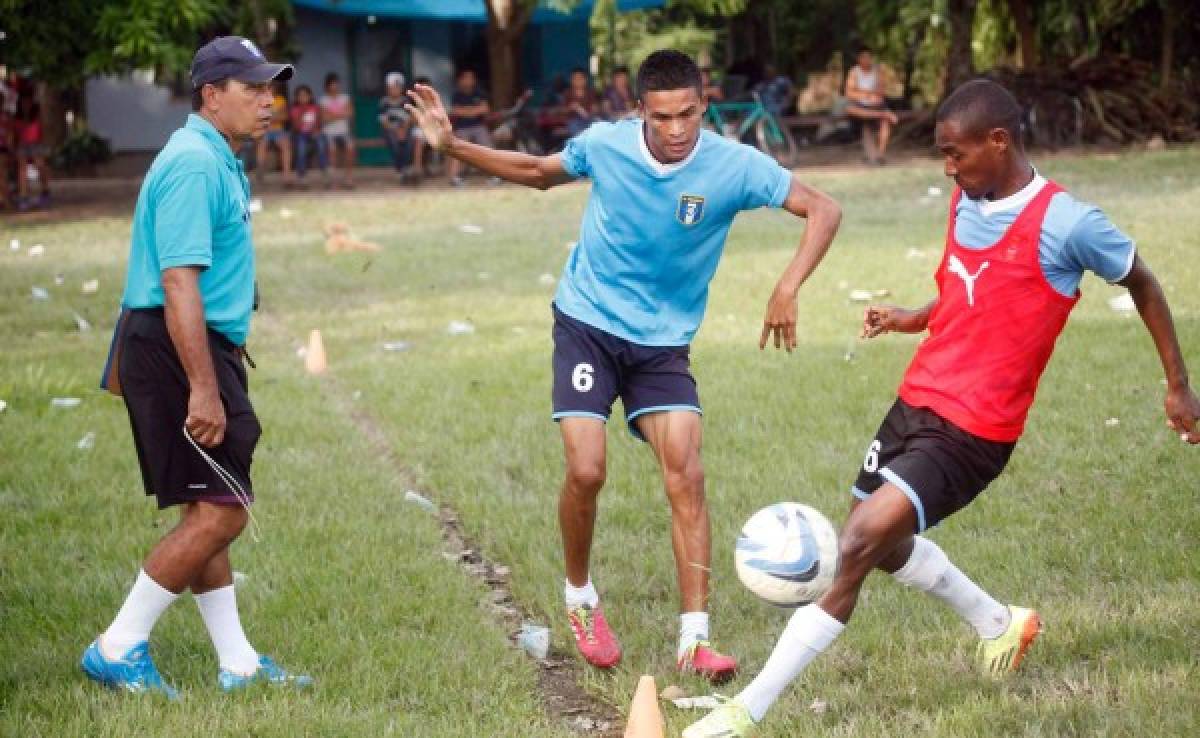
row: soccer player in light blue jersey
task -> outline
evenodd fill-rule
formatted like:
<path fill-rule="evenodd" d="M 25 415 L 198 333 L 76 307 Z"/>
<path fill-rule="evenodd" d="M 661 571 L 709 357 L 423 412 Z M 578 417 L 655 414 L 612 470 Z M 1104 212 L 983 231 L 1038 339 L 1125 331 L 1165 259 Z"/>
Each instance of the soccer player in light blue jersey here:
<path fill-rule="evenodd" d="M 765 154 L 700 128 L 705 109 L 700 70 L 687 55 L 669 49 L 651 53 L 637 73 L 639 117 L 612 123 L 597 123 L 569 142 L 561 153 L 542 157 L 481 147 L 456 137 L 439 96 L 431 87 L 416 85 L 410 107 L 431 146 L 456 159 L 510 181 L 543 190 L 585 176 L 593 182 L 577 246 L 571 251 L 554 299 L 553 418 L 559 422 L 566 456 L 566 474 L 558 507 L 566 570 L 565 597 L 568 617 L 580 651 L 588 662 L 605 669 L 620 661 L 620 648 L 604 617 L 588 566 L 598 497 L 606 475 L 606 423 L 615 399 L 620 396 L 632 435 L 649 443 L 660 465 L 672 514 L 672 539 L 681 598 L 681 618 L 677 657 L 679 669 L 719 682 L 734 676 L 737 662 L 710 645 L 707 606 L 711 545 L 701 460 L 701 407 L 689 364 L 689 345 L 703 318 L 708 291 L 733 220 L 739 211 L 767 206 L 783 208 L 809 221 L 800 245 L 769 297 L 759 344 L 792 350 L 796 344 L 796 294 L 826 253 L 840 223 L 840 208 L 827 196 L 807 186 Z"/>

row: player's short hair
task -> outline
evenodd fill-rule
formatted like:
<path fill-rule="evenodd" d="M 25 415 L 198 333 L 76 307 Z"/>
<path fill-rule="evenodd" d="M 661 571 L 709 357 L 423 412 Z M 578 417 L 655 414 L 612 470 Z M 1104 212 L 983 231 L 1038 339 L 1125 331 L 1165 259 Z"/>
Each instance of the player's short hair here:
<path fill-rule="evenodd" d="M 202 92 L 204 85 L 192 90 L 191 102 L 192 112 L 199 112 L 203 106 L 203 99 Z M 229 78 L 219 80 L 206 84 L 210 84 L 220 90 L 224 90 L 228 84 Z"/>
<path fill-rule="evenodd" d="M 699 68 L 691 57 L 684 53 L 669 48 L 652 52 L 639 67 L 636 86 L 639 99 L 647 92 L 681 89 L 690 87 L 695 89 L 699 95 L 703 97 L 703 84 Z"/>
<path fill-rule="evenodd" d="M 965 131 L 974 135 L 981 135 L 992 129 L 1001 128 L 1007 131 L 1015 146 L 1021 147 L 1022 109 L 1014 96 L 1005 88 L 992 80 L 979 78 L 967 82 L 959 86 L 942 102 L 937 111 L 936 122 L 956 119 Z"/>
<path fill-rule="evenodd" d="M 613 68 L 612 74 L 615 76 L 620 74 L 629 75 L 629 70 L 628 66 L 624 65 L 618 65 Z"/>

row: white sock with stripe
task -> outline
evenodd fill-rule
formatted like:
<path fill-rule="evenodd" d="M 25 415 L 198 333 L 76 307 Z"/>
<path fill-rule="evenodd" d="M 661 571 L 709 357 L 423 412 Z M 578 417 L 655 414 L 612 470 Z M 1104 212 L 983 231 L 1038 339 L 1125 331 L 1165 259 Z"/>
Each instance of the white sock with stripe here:
<path fill-rule="evenodd" d="M 179 596 L 158 584 L 143 570 L 139 570 L 138 576 L 125 601 L 111 624 L 100 639 L 102 653 L 108 660 L 119 660 L 134 646 L 147 640 L 153 627 L 166 609 Z"/>
<path fill-rule="evenodd" d="M 994 599 L 949 561 L 947 556 L 937 544 L 921 536 L 915 536 L 912 554 L 905 565 L 893 575 L 896 580 L 906 585 L 930 594 L 944 602 L 975 628 L 979 636 L 986 639 L 998 637 L 1009 627 L 1011 614 L 1008 608 Z"/>
<path fill-rule="evenodd" d="M 844 629 L 844 625 L 814 603 L 797 610 L 790 619 L 762 670 L 748 686 L 735 698 L 746 707 L 755 723 L 761 721 L 770 707 L 803 669 L 831 644 Z"/>

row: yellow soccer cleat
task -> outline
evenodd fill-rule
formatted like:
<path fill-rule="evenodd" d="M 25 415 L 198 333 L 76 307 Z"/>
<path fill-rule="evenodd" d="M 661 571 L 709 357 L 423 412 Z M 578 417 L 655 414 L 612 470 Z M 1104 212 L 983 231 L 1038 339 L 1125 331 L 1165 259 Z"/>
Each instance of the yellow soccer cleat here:
<path fill-rule="evenodd" d="M 736 700 L 720 698 L 724 701 L 704 718 L 693 724 L 683 731 L 683 738 L 746 738 L 754 734 L 756 726 L 747 708 Z"/>
<path fill-rule="evenodd" d="M 1043 630 L 1043 624 L 1037 612 L 1031 609 L 1009 606 L 1010 622 L 1008 629 L 998 637 L 991 639 L 982 639 L 978 647 L 978 659 L 983 672 L 995 677 L 1002 677 L 1017 670 L 1030 646 Z"/>

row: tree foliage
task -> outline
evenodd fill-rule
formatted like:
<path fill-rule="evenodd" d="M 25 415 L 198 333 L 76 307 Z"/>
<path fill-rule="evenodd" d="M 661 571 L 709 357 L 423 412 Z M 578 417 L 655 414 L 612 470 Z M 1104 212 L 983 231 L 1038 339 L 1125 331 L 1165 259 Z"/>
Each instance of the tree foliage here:
<path fill-rule="evenodd" d="M 275 42 L 287 39 L 292 16 L 291 4 L 286 0 L 54 0 L 51 4 L 41 0 L 0 0 L 0 26 L 6 33 L 0 45 L 0 58 L 16 68 L 29 70 L 35 78 L 57 88 L 79 88 L 88 76 L 151 68 L 168 75 L 186 72 L 200 41 L 226 32 L 251 37 L 276 53 L 292 51 Z"/>

